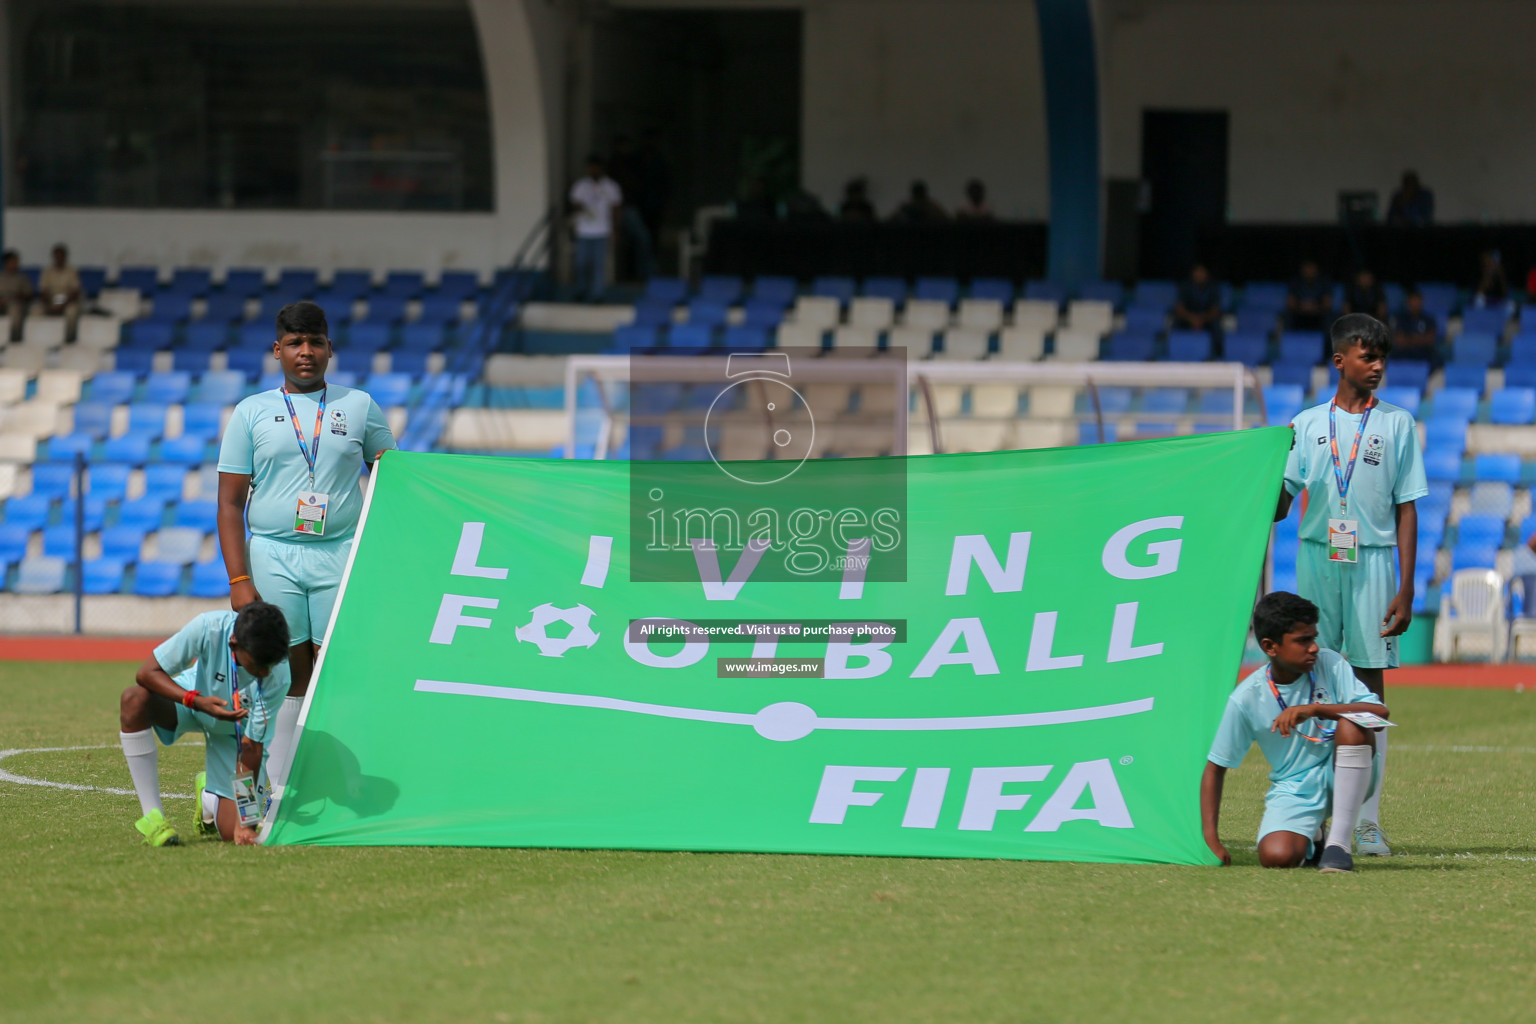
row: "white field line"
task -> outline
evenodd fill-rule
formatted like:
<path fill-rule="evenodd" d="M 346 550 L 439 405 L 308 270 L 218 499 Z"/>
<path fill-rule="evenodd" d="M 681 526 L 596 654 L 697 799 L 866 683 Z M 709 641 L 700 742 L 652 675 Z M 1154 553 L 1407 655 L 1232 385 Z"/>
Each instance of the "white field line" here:
<path fill-rule="evenodd" d="M 0 767 L 0 781 L 23 785 L 46 787 L 72 791 L 109 793 L 114 795 L 135 796 L 135 790 L 115 787 L 108 787 L 77 784 L 34 778 L 17 774 Z M 14 755 L 104 749 L 121 749 L 117 744 L 34 748 L 17 748 L 0 750 L 0 763 Z M 193 799 L 193 794 L 171 794 L 161 793 L 162 799 Z"/>

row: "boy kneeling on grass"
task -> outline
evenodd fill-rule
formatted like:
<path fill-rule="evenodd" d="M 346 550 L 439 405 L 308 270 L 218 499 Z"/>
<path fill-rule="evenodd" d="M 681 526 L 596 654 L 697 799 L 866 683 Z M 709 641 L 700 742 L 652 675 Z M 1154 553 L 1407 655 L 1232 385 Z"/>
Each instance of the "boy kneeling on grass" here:
<path fill-rule="evenodd" d="M 1225 772 L 1238 766 L 1255 741 L 1272 768 L 1257 842 L 1261 866 L 1287 868 L 1315 864 L 1322 873 L 1353 871 L 1351 841 L 1359 808 L 1374 785 L 1372 731 L 1342 716 L 1365 712 L 1386 718 L 1388 708 L 1358 680 L 1345 658 L 1317 645 L 1319 611 L 1313 603 L 1289 592 L 1274 592 L 1259 600 L 1254 616 L 1254 633 L 1270 663 L 1247 676 L 1230 695 L 1201 780 L 1200 798 L 1205 841 L 1225 866 L 1232 860 L 1219 838 L 1218 825 Z M 1333 820 L 1322 850 L 1323 824 L 1331 809 Z"/>
<path fill-rule="evenodd" d="M 136 685 L 123 691 L 120 704 L 121 742 L 143 815 L 135 825 L 147 846 L 167 846 L 181 843 L 176 830 L 164 819 L 159 786 L 157 741 L 170 746 L 182 735 L 196 730 L 205 736 L 205 771 L 197 776 L 197 818 L 199 835 L 215 835 L 238 844 L 255 844 L 256 831 L 242 822 L 236 804 L 237 787 L 245 786 L 248 808 L 254 801 L 266 745 L 274 727 L 276 713 L 289 688 L 289 630 L 280 608 L 257 600 L 239 611 L 204 612 L 159 646 L 137 671 Z"/>

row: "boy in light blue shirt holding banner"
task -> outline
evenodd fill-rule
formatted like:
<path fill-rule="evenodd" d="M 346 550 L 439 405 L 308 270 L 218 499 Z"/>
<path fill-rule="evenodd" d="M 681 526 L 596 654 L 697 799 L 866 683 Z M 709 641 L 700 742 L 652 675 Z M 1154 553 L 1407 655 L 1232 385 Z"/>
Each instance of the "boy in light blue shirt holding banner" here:
<path fill-rule="evenodd" d="M 136 685 L 124 690 L 120 698 L 120 740 L 143 815 L 136 824 L 145 844 L 157 847 L 180 845 L 179 833 L 164 818 L 159 785 L 157 744 L 170 745 L 186 733 L 201 732 L 205 742 L 205 771 L 199 777 L 198 831 L 241 844 L 254 844 L 257 834 L 248 822 L 242 822 L 235 807 L 240 784 L 250 785 L 252 797 L 275 728 L 276 712 L 289 690 L 288 627 L 280 610 L 266 602 L 252 601 L 239 612 L 204 612 L 156 648 L 136 673 Z"/>
<path fill-rule="evenodd" d="M 1239 767 L 1252 744 L 1257 743 L 1272 770 L 1256 847 L 1262 867 L 1291 868 L 1314 863 L 1323 874 L 1353 871 L 1350 845 L 1358 812 L 1374 780 L 1372 744 L 1386 734 L 1387 707 L 1359 680 L 1344 657 L 1318 646 L 1318 608 L 1309 601 L 1284 591 L 1267 594 L 1256 606 L 1252 628 L 1269 662 L 1245 678 L 1230 695 L 1202 777 L 1200 797 L 1204 836 L 1210 849 L 1225 866 L 1231 859 L 1218 834 L 1225 771 Z M 1333 820 L 1324 840 L 1323 826 L 1331 811 Z"/>
<path fill-rule="evenodd" d="M 1350 314 L 1335 320 L 1330 333 L 1339 380 L 1336 394 L 1329 402 L 1303 411 L 1293 420 L 1295 439 L 1287 462 L 1276 520 L 1285 518 L 1295 495 L 1303 496 L 1297 571 L 1297 590 L 1319 607 L 1319 643 L 1347 659 L 1357 677 L 1379 698 L 1384 698 L 1384 670 L 1400 665 L 1396 638 L 1408 629 L 1412 613 L 1417 531 L 1416 500 L 1429 494 L 1415 418 L 1408 411 L 1375 398 L 1392 344 L 1387 326 L 1366 314 Z M 1386 857 L 1391 853 L 1380 828 L 1380 781 L 1361 810 L 1355 838 L 1360 853 Z M 1377 780 L 1384 776 L 1387 744 L 1384 733 L 1376 744 Z"/>
<path fill-rule="evenodd" d="M 360 471 L 396 445 L 382 410 L 366 392 L 325 382 L 325 374 L 333 353 L 324 311 L 313 302 L 298 302 L 284 307 L 277 315 L 273 353 L 286 378 L 283 387 L 251 396 L 237 405 L 220 445 L 218 529 L 220 544 L 230 577 L 232 607 L 238 610 L 254 599 L 277 604 L 289 624 L 292 691 L 279 711 L 268 773 L 274 790 L 286 782 L 294 732 L 317 652 L 327 630 L 363 504 Z"/>

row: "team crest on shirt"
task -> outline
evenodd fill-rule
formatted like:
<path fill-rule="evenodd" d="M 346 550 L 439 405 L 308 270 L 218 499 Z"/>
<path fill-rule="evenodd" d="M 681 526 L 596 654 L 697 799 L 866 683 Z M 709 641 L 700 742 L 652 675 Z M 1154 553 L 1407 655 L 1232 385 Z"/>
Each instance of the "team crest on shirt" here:
<path fill-rule="evenodd" d="M 1361 456 L 1368 465 L 1379 466 L 1384 454 L 1384 440 L 1380 434 L 1372 434 L 1366 440 L 1366 448 Z"/>
<path fill-rule="evenodd" d="M 346 436 L 347 432 L 347 421 L 345 411 L 339 408 L 331 411 L 330 431 L 334 434 Z"/>

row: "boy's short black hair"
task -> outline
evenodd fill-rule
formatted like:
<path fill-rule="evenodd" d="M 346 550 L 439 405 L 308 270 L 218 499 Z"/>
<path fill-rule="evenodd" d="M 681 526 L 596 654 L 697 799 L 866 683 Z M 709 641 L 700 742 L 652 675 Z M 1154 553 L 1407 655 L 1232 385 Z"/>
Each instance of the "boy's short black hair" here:
<path fill-rule="evenodd" d="M 273 604 L 257 600 L 245 605 L 237 615 L 233 631 L 233 640 L 264 666 L 275 666 L 288 657 L 290 633 L 283 612 Z"/>
<path fill-rule="evenodd" d="M 323 308 L 314 302 L 300 301 L 286 305 L 279 310 L 275 320 L 278 338 L 292 334 L 328 337 L 328 322 Z"/>
<path fill-rule="evenodd" d="M 1314 603 L 1291 592 L 1278 591 L 1267 594 L 1260 600 L 1255 608 L 1253 619 L 1253 628 L 1256 640 L 1262 641 L 1268 639 L 1280 644 L 1287 632 L 1293 632 L 1296 624 L 1316 625 L 1319 620 L 1319 611 Z"/>
<path fill-rule="evenodd" d="M 1391 335 L 1386 325 L 1368 314 L 1351 313 L 1340 317 L 1333 324 L 1330 330 L 1331 341 L 1334 353 L 1342 355 L 1348 352 L 1354 345 L 1359 344 L 1369 353 L 1379 353 L 1384 356 L 1391 352 Z"/>

